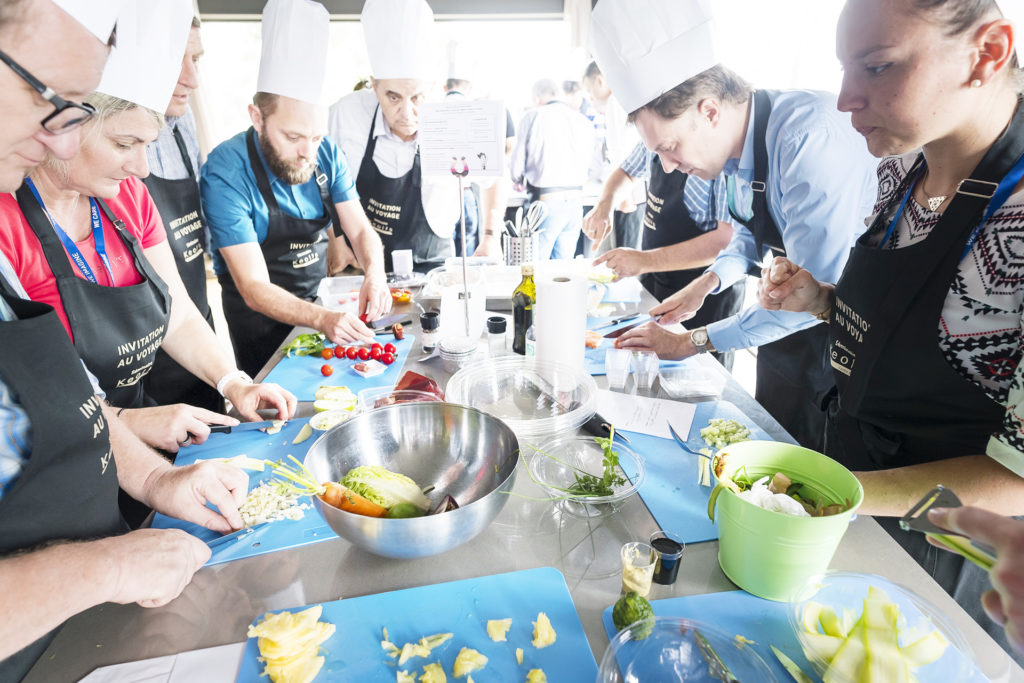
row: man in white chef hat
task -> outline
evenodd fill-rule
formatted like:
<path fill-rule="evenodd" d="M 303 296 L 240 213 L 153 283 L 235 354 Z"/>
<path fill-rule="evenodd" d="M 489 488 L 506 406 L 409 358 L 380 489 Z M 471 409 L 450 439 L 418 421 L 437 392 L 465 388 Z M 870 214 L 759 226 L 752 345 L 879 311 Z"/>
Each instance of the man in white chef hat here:
<path fill-rule="evenodd" d="M 20 681 L 53 638 L 56 627 L 76 613 L 107 601 L 155 607 L 175 599 L 210 555 L 204 543 L 179 531 L 146 529 L 125 534 L 117 503 L 118 486 L 176 517 L 197 521 L 206 495 L 228 504 L 231 494 L 208 479 L 209 467 L 175 468 L 143 445 L 102 401 L 52 307 L 29 301 L 5 257 L 0 253 L 0 578 L 6 617 L 0 621 L 0 681 Z M 21 0 L 0 5 L 0 86 L 6 94 L 0 107 L 0 187 L 13 193 L 27 168 L 38 163 L 47 151 L 61 159 L 73 158 L 79 146 L 77 127 L 89 119 L 90 111 L 78 103 L 96 88 L 113 41 L 113 30 L 121 3 L 89 0 Z"/>
<path fill-rule="evenodd" d="M 221 286 L 224 311 L 240 369 L 254 375 L 278 348 L 294 325 L 307 326 L 324 333 L 335 343 L 372 340 L 374 334 L 362 321 L 377 319 L 390 310 L 391 298 L 386 283 L 381 242 L 367 220 L 357 197 L 354 174 L 332 139 L 326 137 L 326 113 L 320 102 L 326 64 L 329 16 L 323 5 L 312 0 L 269 0 L 263 13 L 263 41 L 257 91 L 249 111 L 253 127 L 214 148 L 202 170 L 200 185 L 204 211 L 210 227 L 215 269 Z M 330 310 L 314 303 L 320 280 L 328 274 L 328 257 L 340 260 L 345 249 L 342 234 L 348 239 L 365 275 L 359 296 L 359 314 Z"/>
<path fill-rule="evenodd" d="M 591 51 L 613 93 L 636 126 L 645 145 L 659 155 L 665 173 L 677 170 L 709 180 L 726 175 L 730 211 L 738 226 L 730 242 L 704 274 L 651 310 L 661 320 L 628 331 L 618 342 L 626 348 L 654 350 L 661 358 L 683 358 L 705 352 L 758 347 L 756 399 L 804 446 L 822 450 L 825 418 L 820 401 L 833 385 L 832 371 L 825 356 L 827 328 L 811 315 L 751 308 L 729 318 L 676 335 L 662 326 L 690 318 L 709 294 L 720 292 L 753 271 L 759 274 L 762 258 L 770 252 L 785 254 L 824 281 L 837 281 L 855 238 L 864 230 L 863 217 L 870 214 L 876 190 L 875 162 L 847 115 L 838 112 L 834 95 L 807 91 L 757 91 L 718 61 L 710 0 L 600 0 L 591 17 Z"/>
<path fill-rule="evenodd" d="M 425 0 L 367 0 L 360 17 L 371 65 L 373 88 L 346 95 L 329 108 L 329 131 L 357 173 L 356 185 L 365 213 L 384 244 L 387 268 L 391 271 L 391 251 L 412 249 L 415 270 L 426 271 L 453 254 L 452 229 L 461 214 L 456 181 L 452 178 L 425 178 L 421 175 L 418 139 L 419 121 L 418 106 L 428 98 L 432 88 L 430 68 L 433 62 L 433 13 Z M 479 253 L 501 253 L 498 232 L 503 216 L 503 206 L 496 217 L 487 201 L 481 211 L 484 223 Z"/>

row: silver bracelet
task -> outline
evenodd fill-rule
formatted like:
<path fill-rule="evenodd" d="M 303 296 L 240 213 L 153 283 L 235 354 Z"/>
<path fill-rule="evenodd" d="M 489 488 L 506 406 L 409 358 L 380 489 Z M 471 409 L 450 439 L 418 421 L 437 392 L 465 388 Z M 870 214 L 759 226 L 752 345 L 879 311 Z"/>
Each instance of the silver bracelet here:
<path fill-rule="evenodd" d="M 216 389 L 219 395 L 226 398 L 225 393 L 225 388 L 227 384 L 236 379 L 240 380 L 247 384 L 254 384 L 253 380 L 248 374 L 241 370 L 237 370 L 237 369 L 226 374 L 217 382 Z"/>

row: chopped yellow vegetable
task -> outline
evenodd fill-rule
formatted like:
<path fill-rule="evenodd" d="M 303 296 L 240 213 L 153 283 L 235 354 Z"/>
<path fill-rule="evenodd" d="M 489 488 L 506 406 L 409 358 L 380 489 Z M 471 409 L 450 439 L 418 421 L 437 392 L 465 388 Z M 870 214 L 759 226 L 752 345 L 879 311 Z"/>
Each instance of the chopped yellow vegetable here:
<path fill-rule="evenodd" d="M 457 678 L 467 675 L 472 672 L 483 669 L 488 664 L 488 658 L 476 650 L 467 647 L 463 647 L 458 654 L 453 666 L 453 676 Z"/>
<path fill-rule="evenodd" d="M 318 605 L 298 613 L 283 612 L 276 614 L 267 614 L 260 622 L 248 628 L 248 637 L 256 637 L 261 658 L 265 665 L 264 673 L 275 683 L 308 683 L 314 679 L 324 664 L 324 657 L 318 656 L 319 646 L 335 632 L 335 625 L 319 621 L 323 607 Z"/>
<path fill-rule="evenodd" d="M 292 443 L 294 445 L 299 444 L 307 440 L 312 434 L 313 430 L 309 423 L 303 425 L 299 432 L 293 440 Z"/>
<path fill-rule="evenodd" d="M 528 672 L 526 679 L 526 683 L 547 683 L 547 679 L 545 673 L 540 669 L 533 669 Z"/>
<path fill-rule="evenodd" d="M 495 642 L 500 642 L 507 641 L 507 633 L 511 627 L 512 621 L 511 617 L 506 619 L 490 620 L 487 623 L 487 632 L 489 637 Z"/>
<path fill-rule="evenodd" d="M 533 638 L 532 642 L 533 646 L 539 649 L 552 645 L 556 640 L 556 633 L 552 627 L 549 619 L 544 612 L 539 612 L 536 620 L 534 623 Z"/>
<path fill-rule="evenodd" d="M 267 427 L 265 431 L 268 434 L 276 434 L 280 432 L 283 427 L 288 423 L 284 420 L 274 420 L 271 426 Z"/>
<path fill-rule="evenodd" d="M 407 642 L 400 648 L 388 639 L 387 629 L 385 627 L 382 631 L 384 638 L 381 642 L 381 647 L 390 658 L 398 658 L 397 666 L 402 666 L 411 659 L 415 657 L 429 657 L 432 650 L 453 637 L 453 633 L 440 633 L 423 637 L 416 643 Z"/>
<path fill-rule="evenodd" d="M 447 683 L 447 677 L 439 661 L 434 663 L 430 663 L 424 666 L 424 672 L 419 679 L 419 683 Z"/>
<path fill-rule="evenodd" d="M 396 683 L 416 683 L 415 674 L 411 672 L 403 670 L 397 670 L 396 673 Z"/>
<path fill-rule="evenodd" d="M 515 655 L 518 665 L 522 665 L 524 660 L 524 652 L 522 648 L 516 648 Z"/>
<path fill-rule="evenodd" d="M 740 647 L 744 645 L 753 645 L 757 642 L 738 634 L 734 637 L 737 647 Z"/>
<path fill-rule="evenodd" d="M 221 462 L 245 470 L 262 472 L 265 468 L 265 461 L 261 459 L 253 459 L 244 454 L 231 457 L 219 458 L 211 458 L 210 461 Z"/>

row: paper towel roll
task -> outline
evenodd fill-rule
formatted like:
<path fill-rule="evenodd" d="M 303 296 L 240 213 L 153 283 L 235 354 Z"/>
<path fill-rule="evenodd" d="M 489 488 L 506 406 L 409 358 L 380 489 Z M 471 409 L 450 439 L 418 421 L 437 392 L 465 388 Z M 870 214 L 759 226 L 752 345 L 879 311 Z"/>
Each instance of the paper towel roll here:
<path fill-rule="evenodd" d="M 586 312 L 588 281 L 580 275 L 550 275 L 536 278 L 536 301 L 533 312 L 533 320 L 536 349 L 537 360 L 558 362 L 582 371 L 584 367 Z"/>

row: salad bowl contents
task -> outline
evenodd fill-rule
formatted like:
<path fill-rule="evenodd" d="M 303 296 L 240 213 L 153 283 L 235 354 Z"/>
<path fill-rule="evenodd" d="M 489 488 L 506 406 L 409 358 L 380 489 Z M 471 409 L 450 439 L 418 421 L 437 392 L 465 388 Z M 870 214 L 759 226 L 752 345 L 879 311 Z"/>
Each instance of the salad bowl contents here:
<path fill-rule="evenodd" d="M 315 496 L 314 503 L 334 532 L 358 547 L 378 555 L 397 558 L 415 558 L 439 554 L 471 539 L 486 527 L 501 510 L 514 483 L 519 456 L 518 441 L 510 428 L 499 420 L 469 407 L 437 402 L 407 402 L 359 413 L 321 436 L 309 449 L 304 463 L 324 495 Z"/>

